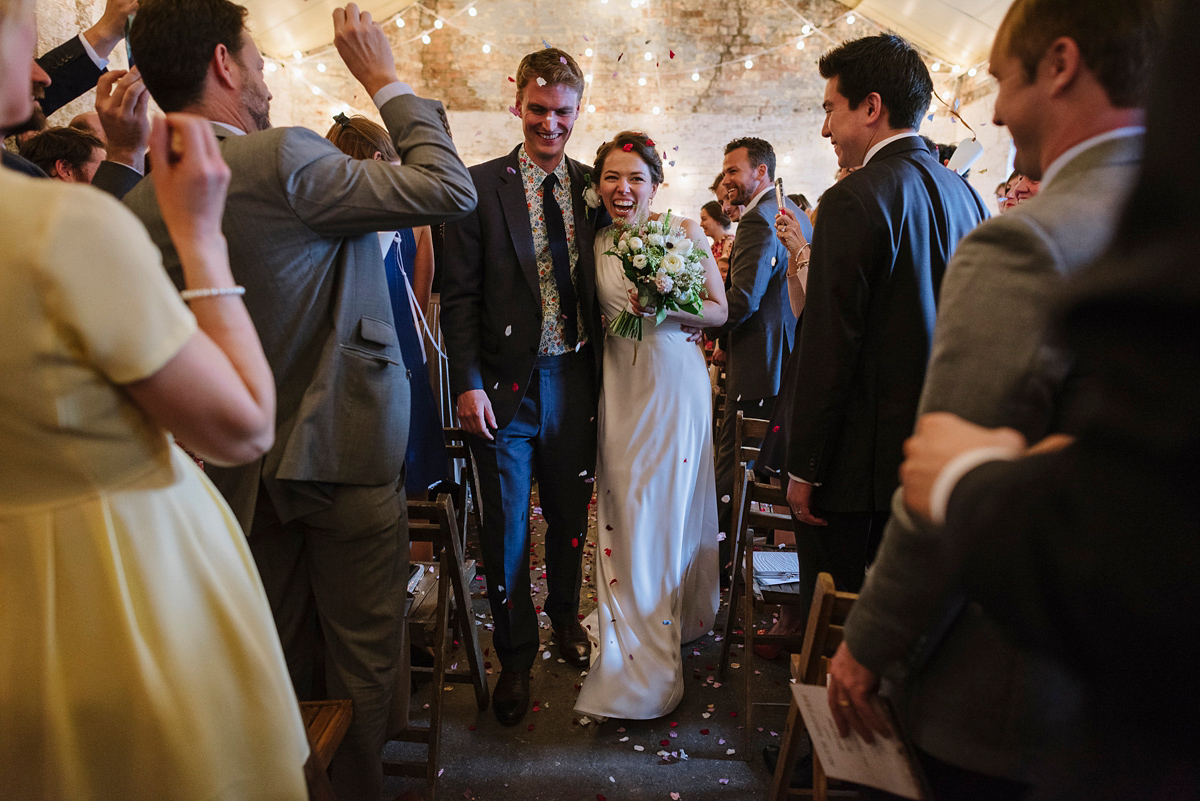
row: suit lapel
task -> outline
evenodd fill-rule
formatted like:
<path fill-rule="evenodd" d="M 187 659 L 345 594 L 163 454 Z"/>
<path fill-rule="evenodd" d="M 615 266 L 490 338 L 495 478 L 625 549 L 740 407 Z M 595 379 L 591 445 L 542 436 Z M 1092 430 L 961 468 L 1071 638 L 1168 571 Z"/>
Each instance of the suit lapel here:
<path fill-rule="evenodd" d="M 535 297 L 541 298 L 540 283 L 537 268 L 528 204 L 519 168 L 519 145 L 504 162 L 504 166 L 499 175 L 500 181 L 498 192 L 501 207 L 504 212 L 511 239 L 520 264 Z"/>

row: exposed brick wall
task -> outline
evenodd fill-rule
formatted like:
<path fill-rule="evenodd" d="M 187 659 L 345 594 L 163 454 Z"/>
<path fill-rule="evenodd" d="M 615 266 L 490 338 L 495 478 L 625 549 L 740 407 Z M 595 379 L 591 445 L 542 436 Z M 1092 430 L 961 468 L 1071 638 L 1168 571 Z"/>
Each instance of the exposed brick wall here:
<path fill-rule="evenodd" d="M 820 34 L 811 35 L 802 51 L 793 46 L 806 18 L 819 25 L 837 19 L 847 8 L 835 0 L 745 0 L 728 4 L 690 0 L 653 0 L 635 9 L 625 0 L 479 0 L 475 18 L 466 15 L 466 0 L 425 0 L 425 4 L 449 22 L 431 34 L 428 46 L 414 38 L 434 24 L 431 14 L 413 6 L 404 12 L 405 27 L 387 26 L 400 74 L 420 94 L 446 103 L 461 155 L 469 165 L 505 154 L 522 139 L 519 121 L 508 112 L 516 91 L 511 77 L 521 56 L 547 42 L 575 54 L 582 68 L 593 75 L 582 102 L 597 109 L 582 115 L 568 148 L 569 155 L 590 163 L 598 145 L 620 129 L 645 129 L 676 164 L 666 169 L 667 179 L 655 205 L 693 216 L 711 196 L 706 189 L 720 167 L 724 143 L 737 136 L 758 135 L 774 143 L 786 189 L 815 199 L 832 181 L 836 166 L 832 148 L 820 137 L 823 85 L 815 61 L 832 43 Z M 370 100 L 344 69 L 332 47 L 295 62 L 289 54 L 268 53 L 283 60 L 266 78 L 274 96 L 271 116 L 275 125 L 302 124 L 324 134 L 343 103 L 376 117 Z M 972 182 L 990 204 L 995 184 L 1007 177 L 1008 143 L 1006 132 L 991 125 L 992 91 L 982 76 L 969 82 L 974 101 L 960 109 L 986 145 L 985 159 L 973 170 Z M 90 24 L 102 11 L 103 0 L 38 0 L 42 52 Z M 942 111 L 921 129 L 937 141 L 959 141 L 967 132 Z M 836 41 L 874 32 L 862 21 L 852 27 L 840 21 L 825 32 Z M 56 114 L 53 122 L 62 123 L 94 102 L 90 95 Z M 949 101 L 956 82 L 939 77 L 939 90 Z M 124 64 L 123 47 L 114 53 L 114 65 Z M 759 54 L 749 70 L 742 63 L 746 56 Z"/>

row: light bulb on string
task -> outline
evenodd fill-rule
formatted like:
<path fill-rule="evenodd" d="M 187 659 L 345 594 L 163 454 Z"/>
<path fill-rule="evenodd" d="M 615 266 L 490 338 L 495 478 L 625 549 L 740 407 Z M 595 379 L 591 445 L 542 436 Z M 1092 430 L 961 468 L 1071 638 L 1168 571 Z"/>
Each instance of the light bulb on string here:
<path fill-rule="evenodd" d="M 942 66 L 940 62 L 935 62 L 930 69 L 934 72 L 938 72 L 941 70 Z"/>
<path fill-rule="evenodd" d="M 978 72 L 977 68 L 973 67 L 968 70 L 968 73 L 967 73 L 969 77 L 974 77 L 976 76 Z"/>
<path fill-rule="evenodd" d="M 443 28 L 443 21 L 440 19 L 436 19 L 434 23 L 434 28 L 439 30 Z"/>
<path fill-rule="evenodd" d="M 785 164 L 790 164 L 792 160 L 792 158 L 790 155 L 786 155 L 783 160 Z"/>
<path fill-rule="evenodd" d="M 749 70 L 753 68 L 754 64 L 752 60 L 748 59 L 744 62 L 745 69 Z"/>
<path fill-rule="evenodd" d="M 427 45 L 431 43 L 431 39 L 428 34 L 424 34 L 420 37 L 423 44 Z"/>
<path fill-rule="evenodd" d="M 849 25 L 854 25 L 856 21 L 856 16 L 853 14 L 848 14 L 846 17 L 846 23 Z"/>
<path fill-rule="evenodd" d="M 589 84 L 593 82 L 593 75 L 589 73 L 584 76 L 585 83 L 589 83 Z"/>
<path fill-rule="evenodd" d="M 298 68 L 293 68 L 292 71 L 293 77 L 297 78 L 301 78 L 303 75 L 302 71 Z"/>
<path fill-rule="evenodd" d="M 652 109 L 652 113 L 656 115 L 660 114 L 661 110 L 659 106 L 654 106 Z"/>
<path fill-rule="evenodd" d="M 491 48 L 490 44 L 485 43 L 482 47 L 482 49 L 483 53 L 487 54 L 491 52 Z"/>
<path fill-rule="evenodd" d="M 802 33 L 806 36 L 812 33 L 813 29 L 811 25 L 805 24 L 802 28 Z"/>
<path fill-rule="evenodd" d="M 319 96 L 321 93 L 321 89 L 315 86 L 312 86 L 311 89 L 312 93 Z"/>
<path fill-rule="evenodd" d="M 265 69 L 270 72 L 274 72 L 278 70 L 278 65 L 273 61 L 268 61 L 265 65 Z"/>
<path fill-rule="evenodd" d="M 647 82 L 645 77 L 639 77 L 638 82 L 639 86 L 645 86 Z"/>
<path fill-rule="evenodd" d="M 468 9 L 468 12 L 469 16 L 473 17 L 477 16 L 477 9 L 473 6 Z"/>
<path fill-rule="evenodd" d="M 692 80 L 697 82 L 700 80 L 700 76 L 698 72 L 694 72 L 691 77 L 692 77 Z"/>
<path fill-rule="evenodd" d="M 300 61 L 301 60 L 303 56 L 301 52 L 302 51 L 296 50 L 298 51 L 294 51 L 293 56 L 296 61 Z"/>
<path fill-rule="evenodd" d="M 585 56 L 588 57 L 592 57 L 593 55 L 593 49 L 591 48 L 586 48 L 585 51 Z"/>
<path fill-rule="evenodd" d="M 649 61 L 653 59 L 653 53 L 648 51 L 644 53 L 644 60 Z"/>
<path fill-rule="evenodd" d="M 796 46 L 796 50 L 803 50 L 805 47 L 805 40 L 802 38 L 797 41 Z"/>
<path fill-rule="evenodd" d="M 397 17 L 395 21 L 396 27 L 401 28 L 405 27 L 405 22 L 403 18 Z"/>
<path fill-rule="evenodd" d="M 596 110 L 596 106 L 593 104 L 588 104 L 586 108 L 586 110 L 590 113 L 594 113 Z"/>
<path fill-rule="evenodd" d="M 322 73 L 326 72 L 327 66 L 322 62 L 317 64 L 317 68 L 318 72 Z"/>

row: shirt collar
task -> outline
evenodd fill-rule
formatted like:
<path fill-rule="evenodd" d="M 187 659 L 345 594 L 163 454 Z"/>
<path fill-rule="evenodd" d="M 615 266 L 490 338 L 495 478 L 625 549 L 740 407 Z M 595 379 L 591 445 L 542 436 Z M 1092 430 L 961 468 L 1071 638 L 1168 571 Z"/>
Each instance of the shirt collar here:
<path fill-rule="evenodd" d="M 232 125 L 220 121 L 210 120 L 210 124 L 221 127 L 237 135 L 245 135 L 246 132 Z"/>
<path fill-rule="evenodd" d="M 1110 130 L 1085 140 L 1073 146 L 1056 158 L 1044 172 L 1039 191 L 1044 191 L 1068 163 L 1085 151 L 1105 142 L 1117 139 L 1141 135 L 1145 133 L 1145 127 L 1135 125 Z"/>
<path fill-rule="evenodd" d="M 873 157 L 882 149 L 886 146 L 901 139 L 911 137 L 920 137 L 917 132 L 909 131 L 888 137 L 872 146 L 867 152 L 863 161 L 863 166 L 870 162 Z"/>
<path fill-rule="evenodd" d="M 548 173 L 529 156 L 523 142 L 519 155 L 519 161 L 522 172 L 527 178 L 532 179 L 537 186 L 541 186 Z M 567 159 L 565 153 L 553 172 L 557 178 L 560 186 L 565 186 L 567 178 Z"/>
<path fill-rule="evenodd" d="M 763 197 L 773 190 L 774 186 L 775 185 L 771 184 L 754 196 L 751 200 L 745 207 L 742 213 L 744 214 L 752 210 L 759 202 Z"/>

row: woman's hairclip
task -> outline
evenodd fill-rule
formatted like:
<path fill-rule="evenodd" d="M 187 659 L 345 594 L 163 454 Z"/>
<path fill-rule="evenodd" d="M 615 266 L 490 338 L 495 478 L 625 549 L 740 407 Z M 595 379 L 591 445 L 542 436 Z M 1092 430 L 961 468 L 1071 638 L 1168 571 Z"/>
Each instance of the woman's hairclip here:
<path fill-rule="evenodd" d="M 342 126 L 349 124 L 350 120 L 344 113 L 340 112 L 333 117 L 334 122 Z"/>

